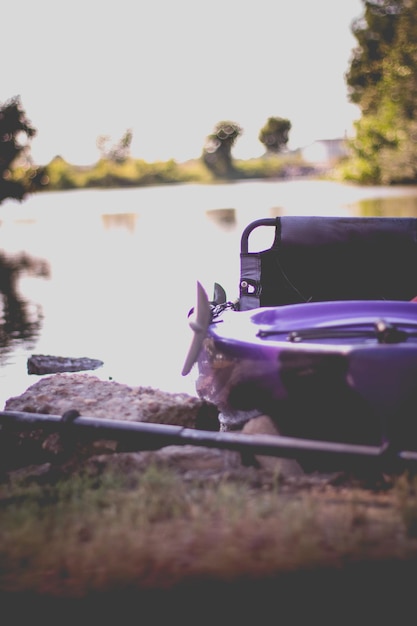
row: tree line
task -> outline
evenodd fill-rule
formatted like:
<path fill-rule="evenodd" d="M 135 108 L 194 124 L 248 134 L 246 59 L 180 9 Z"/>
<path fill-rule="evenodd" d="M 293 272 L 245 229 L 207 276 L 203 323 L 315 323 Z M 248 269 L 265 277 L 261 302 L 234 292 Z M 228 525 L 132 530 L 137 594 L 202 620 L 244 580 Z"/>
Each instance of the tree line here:
<path fill-rule="evenodd" d="M 7 198 L 22 200 L 27 193 L 47 188 L 51 182 L 51 176 L 60 179 L 60 185 L 64 188 L 71 188 L 77 184 L 71 181 L 71 171 L 60 157 L 56 157 L 51 164 L 40 166 L 33 164 L 30 154 L 30 142 L 37 135 L 37 130 L 28 118 L 18 95 L 0 105 L 0 203 Z M 202 151 L 201 160 L 215 178 L 234 178 L 241 176 L 241 172 L 237 171 L 232 156 L 232 148 L 243 130 L 239 125 L 231 121 L 220 121 L 207 138 Z M 117 176 L 117 166 L 123 166 L 130 158 L 130 149 L 133 133 L 129 128 L 116 143 L 111 143 L 111 138 L 105 135 L 97 137 L 97 145 L 100 155 L 98 166 L 89 179 L 94 185 L 99 177 L 111 184 L 123 183 L 123 175 Z M 270 117 L 259 133 L 259 139 L 263 144 L 267 153 L 279 153 L 285 150 L 288 142 L 291 123 L 288 119 L 277 117 Z M 177 182 L 171 161 L 164 169 L 165 182 Z M 142 161 L 136 169 L 137 179 L 147 180 Z M 158 175 L 153 167 L 148 176 L 149 182 L 158 182 Z M 114 167 L 107 167 L 109 163 Z"/>

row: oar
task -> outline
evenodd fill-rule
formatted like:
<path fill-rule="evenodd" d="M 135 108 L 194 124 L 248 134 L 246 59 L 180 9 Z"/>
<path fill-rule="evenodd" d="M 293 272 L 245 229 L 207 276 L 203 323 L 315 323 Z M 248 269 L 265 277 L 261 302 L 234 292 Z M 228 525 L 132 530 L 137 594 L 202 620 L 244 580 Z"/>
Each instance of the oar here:
<path fill-rule="evenodd" d="M 381 469 L 394 470 L 417 467 L 417 451 L 398 451 L 386 444 L 379 447 L 302 439 L 271 435 L 251 435 L 222 432 L 216 432 L 185 428 L 180 426 L 78 416 L 76 411 L 67 412 L 62 416 L 22 412 L 4 411 L 0 413 L 0 435 L 14 429 L 27 430 L 39 428 L 49 432 L 57 432 L 62 435 L 64 445 L 66 436 L 72 441 L 74 436 L 86 435 L 96 439 L 101 438 L 119 441 L 125 451 L 160 449 L 168 445 L 189 445 L 212 448 L 226 449 L 243 453 L 316 461 L 324 457 L 341 468 L 363 467 L 365 462 Z"/>

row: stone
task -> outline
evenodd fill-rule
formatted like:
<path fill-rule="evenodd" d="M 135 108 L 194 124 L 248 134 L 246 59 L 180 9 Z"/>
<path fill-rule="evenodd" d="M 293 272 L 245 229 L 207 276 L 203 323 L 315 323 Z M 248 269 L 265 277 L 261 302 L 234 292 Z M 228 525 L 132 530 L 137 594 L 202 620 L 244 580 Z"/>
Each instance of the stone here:
<path fill-rule="evenodd" d="M 263 469 L 271 473 L 275 473 L 284 477 L 292 476 L 292 477 L 305 475 L 297 460 L 264 455 L 254 455 L 257 463 Z M 280 435 L 280 432 L 270 417 L 266 415 L 260 415 L 251 419 L 245 423 L 242 429 L 242 434 L 251 435 Z"/>
<path fill-rule="evenodd" d="M 58 373 L 40 380 L 25 391 L 22 395 L 8 399 L 5 404 L 5 411 L 14 411 L 60 415 L 72 409 L 77 410 L 81 416 L 176 425 L 191 428 L 201 427 L 201 422 L 207 430 L 218 430 L 217 411 L 215 407 L 196 397 L 183 393 L 170 393 L 149 387 L 133 387 L 113 381 L 103 381 L 93 375 L 82 373 Z"/>
<path fill-rule="evenodd" d="M 54 373 L 71 372 L 76 372 L 97 369 L 103 365 L 103 361 L 84 357 L 77 358 L 46 355 L 32 355 L 27 361 L 27 370 L 28 374 L 42 375 Z"/>
<path fill-rule="evenodd" d="M 67 473 L 87 464 L 97 469 L 126 463 L 132 467 L 141 468 L 152 462 L 161 463 L 179 472 L 185 477 L 218 478 L 226 474 L 243 474 L 260 469 L 263 473 L 277 475 L 281 478 L 300 476 L 303 472 L 295 460 L 243 453 L 224 449 L 186 444 L 164 446 L 159 449 L 128 452 L 118 447 L 117 442 L 101 439 L 98 433 L 96 438 L 68 440 L 57 432 L 49 433 L 37 429 L 12 433 L 5 445 L 6 471 L 17 470 L 25 465 L 50 463 L 50 472 L 61 471 Z M 103 381 L 93 375 L 82 373 L 59 373 L 42 379 L 27 389 L 22 395 L 11 398 L 5 403 L 5 411 L 36 413 L 62 416 L 68 411 L 73 410 L 86 417 L 144 422 L 175 425 L 187 428 L 220 431 L 217 408 L 196 397 L 183 393 L 175 394 L 148 387 L 133 387 L 113 381 Z M 280 435 L 273 421 L 266 414 L 247 420 L 240 432 L 249 435 Z"/>
<path fill-rule="evenodd" d="M 81 373 L 59 373 L 41 379 L 19 396 L 9 398 L 5 404 L 5 411 L 63 416 L 68 411 L 75 410 L 83 417 L 88 417 L 181 426 L 185 428 L 215 430 L 219 428 L 216 408 L 202 400 L 184 393 L 175 394 L 148 387 L 133 387 L 112 381 L 103 381 L 92 375 Z M 87 458 L 102 454 L 112 455 L 120 450 L 115 441 L 100 439 L 99 431 L 95 439 L 80 437 L 75 443 L 60 436 L 58 432 L 52 434 L 40 429 L 16 429 L 8 427 L 1 440 L 0 465 L 2 470 L 15 469 L 30 464 L 37 464 L 49 462 L 75 468 L 78 463 L 84 463 Z"/>
<path fill-rule="evenodd" d="M 162 467 L 166 467 L 173 471 L 177 472 L 187 479 L 219 479 L 226 474 L 230 475 L 242 471 L 241 458 L 239 452 L 187 445 L 170 445 L 157 450 L 118 453 L 113 455 L 104 454 L 92 457 L 85 463 L 85 468 L 92 472 L 100 472 L 110 467 L 127 473 L 131 470 L 145 470 L 151 463 Z"/>

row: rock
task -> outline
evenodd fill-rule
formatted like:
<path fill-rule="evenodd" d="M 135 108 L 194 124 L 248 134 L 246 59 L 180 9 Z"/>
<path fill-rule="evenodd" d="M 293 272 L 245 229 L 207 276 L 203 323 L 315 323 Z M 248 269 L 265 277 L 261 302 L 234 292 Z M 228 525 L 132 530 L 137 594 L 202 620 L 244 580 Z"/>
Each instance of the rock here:
<path fill-rule="evenodd" d="M 94 376 L 87 374 L 59 373 L 42 379 L 27 389 L 22 395 L 8 399 L 5 405 L 5 411 L 16 411 L 60 415 L 72 409 L 77 409 L 81 416 L 177 425 L 189 428 L 202 427 L 202 422 L 207 430 L 218 430 L 217 411 L 215 407 L 196 397 L 183 393 L 175 394 L 148 387 L 133 387 L 113 381 L 103 381 Z"/>
<path fill-rule="evenodd" d="M 165 465 L 187 477 L 218 479 L 223 475 L 241 475 L 256 471 L 285 478 L 303 475 L 302 470 L 296 461 L 261 455 L 256 455 L 209 447 L 189 445 L 169 445 L 156 450 L 129 452 L 118 447 L 117 442 L 102 439 L 98 436 L 84 438 L 80 434 L 75 441 L 57 432 L 43 433 L 39 430 L 7 433 L 8 441 L 3 434 L 3 452 L 1 456 L 4 469 L 10 473 L 30 464 L 36 465 L 49 464 L 50 475 L 71 473 L 82 467 L 100 471 L 111 465 L 117 467 L 126 465 L 133 469 L 144 468 L 152 462 Z M 11 411 L 60 415 L 72 410 L 78 411 L 80 416 L 175 425 L 190 428 L 219 431 L 218 411 L 215 407 L 196 397 L 183 393 L 175 394 L 148 387 L 132 387 L 112 381 L 104 381 L 88 374 L 59 373 L 42 379 L 30 387 L 21 395 L 10 399 L 6 402 L 5 411 Z M 240 432 L 253 436 L 280 434 L 272 421 L 266 414 L 250 419 Z"/>
<path fill-rule="evenodd" d="M 304 475 L 302 468 L 296 460 L 264 455 L 254 455 L 256 461 L 260 467 L 272 473 L 276 473 L 281 476 L 300 476 Z M 253 435 L 280 435 L 279 431 L 270 417 L 266 415 L 260 415 L 249 420 L 243 427 L 242 434 Z"/>
<path fill-rule="evenodd" d="M 32 355 L 27 362 L 27 370 L 28 374 L 44 375 L 47 374 L 63 372 L 76 372 L 88 370 L 93 370 L 97 369 L 103 365 L 102 361 L 85 357 L 76 358 L 45 355 Z"/>
<path fill-rule="evenodd" d="M 232 451 L 186 445 L 170 445 L 158 450 L 120 453 L 113 455 L 99 455 L 89 458 L 84 467 L 92 473 L 100 473 L 105 469 L 112 468 L 127 473 L 131 470 L 145 470 L 151 463 L 166 467 L 181 474 L 184 478 L 189 479 L 197 478 L 202 479 L 219 479 L 223 476 L 241 472 L 242 466 L 240 454 Z"/>
<path fill-rule="evenodd" d="M 112 381 L 103 381 L 94 376 L 86 374 L 59 373 L 42 379 L 27 389 L 22 395 L 8 399 L 5 405 L 5 412 L 10 411 L 56 415 L 62 415 L 68 411 L 75 410 L 82 416 L 89 417 L 175 425 L 187 428 L 203 428 L 207 430 L 218 430 L 219 427 L 216 408 L 202 400 L 184 393 L 175 394 L 148 387 L 133 387 Z M 0 463 L 3 470 L 14 469 L 31 464 L 52 463 L 74 468 L 79 463 L 84 463 L 87 458 L 102 454 L 113 454 L 119 451 L 116 441 L 101 440 L 98 432 L 95 440 L 81 437 L 74 443 L 55 433 L 42 432 L 42 429 L 18 429 L 8 428 L 1 437 Z"/>

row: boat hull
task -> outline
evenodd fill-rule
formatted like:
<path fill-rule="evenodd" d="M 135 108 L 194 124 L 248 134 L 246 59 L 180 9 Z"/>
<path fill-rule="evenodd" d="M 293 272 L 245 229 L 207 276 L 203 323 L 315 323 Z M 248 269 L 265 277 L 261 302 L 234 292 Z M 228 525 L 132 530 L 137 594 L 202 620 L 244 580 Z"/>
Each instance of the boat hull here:
<path fill-rule="evenodd" d="M 198 358 L 196 388 L 199 396 L 219 407 L 222 430 L 231 430 L 256 415 L 268 414 L 275 420 L 281 434 L 315 439 L 377 445 L 388 438 L 410 449 L 417 449 L 417 309 L 416 303 L 394 301 L 335 301 L 275 307 L 266 307 L 245 311 L 225 310 L 210 324 Z"/>

